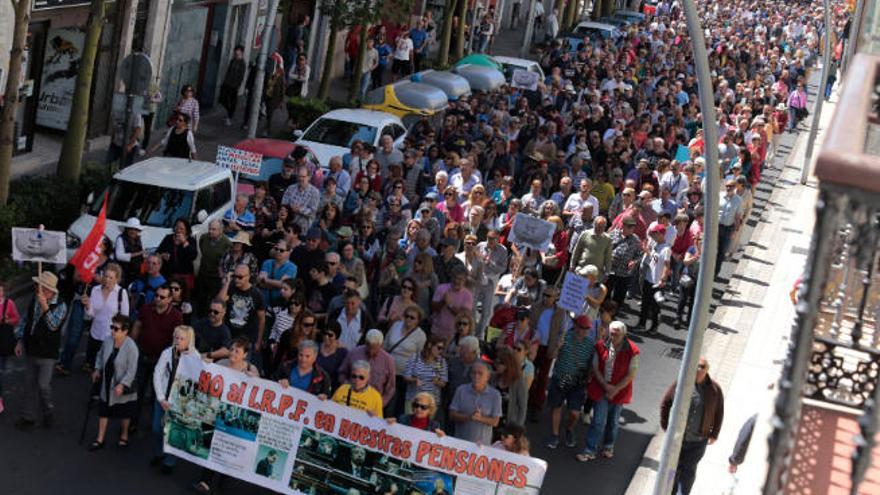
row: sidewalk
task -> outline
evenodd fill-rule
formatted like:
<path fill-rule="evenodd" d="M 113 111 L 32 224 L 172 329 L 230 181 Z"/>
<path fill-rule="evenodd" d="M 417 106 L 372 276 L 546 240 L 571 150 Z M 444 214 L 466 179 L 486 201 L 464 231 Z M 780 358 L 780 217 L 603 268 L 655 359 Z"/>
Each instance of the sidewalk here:
<path fill-rule="evenodd" d="M 774 165 L 782 168 L 769 201 L 747 243 L 726 291 L 725 297 L 713 315 L 710 328 L 728 329 L 724 332 L 707 332 L 703 352 L 710 364 L 710 374 L 721 386 L 725 394 L 725 416 L 721 434 L 717 442 L 708 448 L 700 466 L 692 494 L 744 493 L 759 493 L 766 474 L 767 438 L 770 432 L 777 383 L 786 354 L 794 312 L 789 296 L 793 284 L 803 271 L 815 219 L 817 192 L 815 178 L 806 185 L 800 185 L 801 169 L 809 131 L 801 131 L 786 161 Z M 650 493 L 653 488 L 663 441 L 663 431 L 658 431 L 648 448 L 627 492 L 632 495 Z M 758 417 L 746 459 L 735 478 L 728 473 L 728 459 L 742 424 L 756 412 Z M 821 148 L 825 132 L 836 109 L 836 94 L 832 101 L 824 103 L 815 150 Z"/>

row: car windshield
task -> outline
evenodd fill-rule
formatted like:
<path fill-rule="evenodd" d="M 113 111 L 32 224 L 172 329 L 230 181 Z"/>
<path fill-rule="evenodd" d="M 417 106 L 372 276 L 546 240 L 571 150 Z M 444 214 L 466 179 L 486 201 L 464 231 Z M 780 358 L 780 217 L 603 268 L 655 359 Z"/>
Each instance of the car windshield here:
<path fill-rule="evenodd" d="M 107 206 L 107 218 L 114 221 L 125 222 L 128 218 L 136 217 L 145 225 L 155 227 L 171 228 L 178 218 L 185 218 L 189 221 L 192 210 L 193 192 L 125 181 L 114 179 L 109 188 L 109 194 Z M 103 203 L 103 193 L 91 204 L 90 214 L 97 216 Z"/>
<path fill-rule="evenodd" d="M 374 143 L 377 130 L 375 127 L 356 123 L 327 118 L 322 118 L 313 124 L 303 136 L 301 140 L 348 148 L 354 140 L 358 140 L 369 143 Z"/>

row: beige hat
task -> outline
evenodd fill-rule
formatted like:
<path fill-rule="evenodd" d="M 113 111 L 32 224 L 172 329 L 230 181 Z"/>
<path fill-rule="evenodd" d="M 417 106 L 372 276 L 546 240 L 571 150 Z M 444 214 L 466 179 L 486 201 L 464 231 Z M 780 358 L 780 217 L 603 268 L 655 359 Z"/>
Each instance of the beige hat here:
<path fill-rule="evenodd" d="M 46 288 L 57 294 L 59 292 L 57 287 L 58 279 L 54 273 L 46 271 L 40 273 L 39 277 L 32 277 L 32 281 L 40 285 L 41 287 Z"/>
<path fill-rule="evenodd" d="M 232 243 L 240 243 L 251 247 L 250 236 L 247 232 L 239 231 L 231 240 Z"/>

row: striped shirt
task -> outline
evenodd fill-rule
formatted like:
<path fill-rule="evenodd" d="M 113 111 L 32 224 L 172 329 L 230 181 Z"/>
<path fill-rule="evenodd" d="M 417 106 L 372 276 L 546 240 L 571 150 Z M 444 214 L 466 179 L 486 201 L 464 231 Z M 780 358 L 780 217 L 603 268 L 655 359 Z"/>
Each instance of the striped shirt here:
<path fill-rule="evenodd" d="M 595 343 L 589 336 L 585 336 L 582 340 L 577 340 L 574 329 L 570 329 L 565 335 L 563 344 L 559 352 L 553 374 L 558 377 L 584 377 L 591 363 Z"/>
<path fill-rule="evenodd" d="M 185 114 L 189 117 L 189 125 L 190 129 L 197 129 L 200 118 L 199 107 L 199 101 L 195 98 L 186 98 L 178 102 L 177 109 L 178 112 Z"/>
<path fill-rule="evenodd" d="M 437 403 L 440 404 L 440 397 L 441 389 L 433 382 L 434 378 L 439 378 L 442 383 L 448 383 L 448 365 L 445 359 L 441 357 L 436 361 L 432 363 L 428 363 L 422 360 L 420 352 L 409 359 L 404 376 L 417 379 L 421 382 L 418 387 L 413 383 L 408 383 L 406 394 L 406 400 L 409 401 L 419 392 L 427 392 L 433 395 Z"/>
<path fill-rule="evenodd" d="M 298 223 L 304 232 L 308 230 L 315 218 L 320 200 L 320 192 L 313 185 L 307 184 L 304 189 L 297 183 L 288 187 L 283 196 L 282 201 L 282 205 L 296 206 L 298 211 L 295 215 L 296 222 Z"/>

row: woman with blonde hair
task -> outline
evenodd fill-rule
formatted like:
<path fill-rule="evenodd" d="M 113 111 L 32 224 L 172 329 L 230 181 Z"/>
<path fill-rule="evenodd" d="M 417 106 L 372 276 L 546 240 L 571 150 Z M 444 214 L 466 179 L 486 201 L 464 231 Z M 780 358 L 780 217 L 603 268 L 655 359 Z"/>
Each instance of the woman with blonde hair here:
<path fill-rule="evenodd" d="M 438 409 L 435 397 L 430 392 L 419 392 L 412 398 L 407 407 L 413 413 L 400 415 L 398 418 L 387 418 L 386 421 L 390 424 L 399 423 L 403 425 L 427 431 L 433 431 L 440 437 L 445 436 L 445 432 L 441 429 L 441 425 L 434 417 Z"/>
<path fill-rule="evenodd" d="M 487 199 L 486 188 L 481 184 L 475 184 L 468 194 L 468 199 L 463 204 L 465 220 L 466 219 L 470 218 L 470 211 L 472 207 L 477 206 L 482 207 L 483 202 Z"/>
<path fill-rule="evenodd" d="M 93 287 L 88 295 L 83 295 L 80 300 L 87 314 L 92 320 L 86 354 L 86 363 L 96 369 L 105 363 L 96 363 L 96 357 L 104 342 L 113 336 L 111 329 L 111 320 L 117 315 L 130 316 L 129 293 L 119 285 L 123 274 L 121 265 L 112 261 L 105 268 L 100 284 Z"/>
<path fill-rule="evenodd" d="M 163 453 L 163 422 L 164 415 L 171 407 L 170 401 L 173 382 L 181 356 L 199 356 L 196 346 L 194 329 L 190 326 L 180 325 L 175 328 L 173 335 L 173 344 L 164 350 L 160 356 L 154 369 L 153 378 L 153 383 L 155 398 L 152 419 L 152 431 L 154 436 L 153 455 L 150 466 L 161 466 L 163 473 L 170 473 L 175 464 L 175 457 Z"/>

